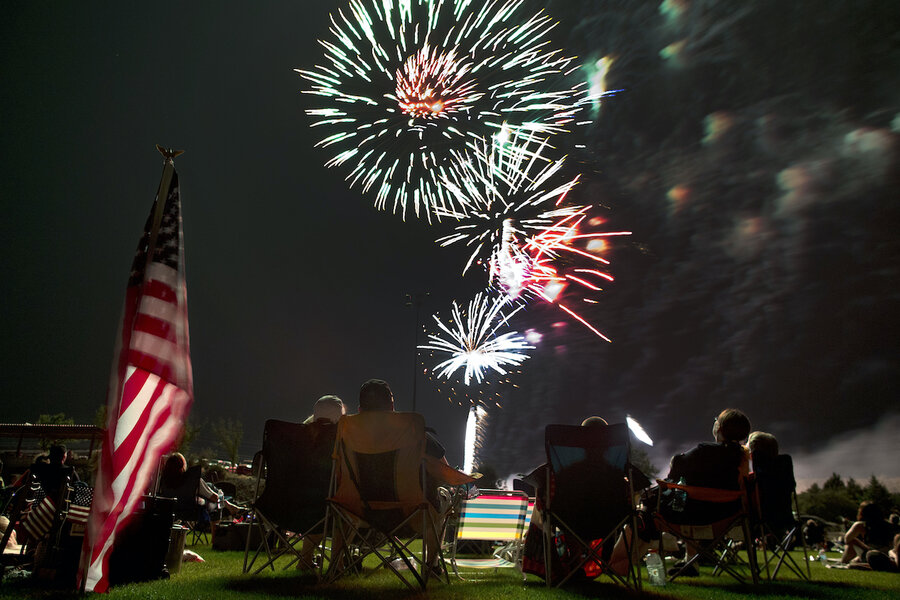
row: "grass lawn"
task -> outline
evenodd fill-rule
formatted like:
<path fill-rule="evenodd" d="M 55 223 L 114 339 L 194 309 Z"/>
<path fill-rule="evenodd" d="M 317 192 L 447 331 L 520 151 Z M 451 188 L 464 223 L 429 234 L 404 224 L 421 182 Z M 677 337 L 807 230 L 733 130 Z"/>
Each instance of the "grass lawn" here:
<path fill-rule="evenodd" d="M 216 552 L 203 544 L 191 548 L 206 559 L 206 563 L 190 563 L 183 565 L 182 571 L 168 580 L 121 586 L 113 589 L 108 596 L 112 600 L 166 600 L 170 599 L 235 600 L 260 600 L 274 598 L 349 600 L 386 600 L 424 598 L 439 600 L 504 600 L 537 599 L 560 600 L 588 597 L 619 598 L 676 598 L 724 600 L 746 598 L 836 600 L 900 599 L 900 574 L 828 569 L 817 563 L 811 565 L 814 582 L 803 582 L 783 574 L 784 580 L 774 583 L 740 586 L 726 576 L 713 577 L 705 566 L 700 577 L 680 580 L 663 588 L 653 588 L 644 583 L 644 593 L 637 595 L 605 578 L 584 585 L 548 590 L 540 579 L 530 576 L 524 584 L 518 572 L 508 568 L 497 573 L 489 571 L 469 571 L 462 574 L 476 581 L 459 581 L 451 577 L 451 586 L 432 581 L 426 594 L 411 592 L 390 573 L 381 571 L 365 577 L 350 577 L 330 586 L 317 585 L 314 578 L 292 571 L 265 572 L 254 577 L 241 575 L 243 552 Z M 79 594 L 44 589 L 29 581 L 6 582 L 0 589 L 0 599 L 61 598 L 78 598 Z"/>

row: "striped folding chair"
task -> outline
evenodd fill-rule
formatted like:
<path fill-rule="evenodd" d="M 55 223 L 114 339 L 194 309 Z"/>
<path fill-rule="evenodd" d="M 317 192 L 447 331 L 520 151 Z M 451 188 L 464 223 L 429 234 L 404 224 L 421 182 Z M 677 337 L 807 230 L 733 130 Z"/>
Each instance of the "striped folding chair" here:
<path fill-rule="evenodd" d="M 523 492 L 498 490 L 481 490 L 480 495 L 475 498 L 465 500 L 460 507 L 456 534 L 453 539 L 450 555 L 444 559 L 450 563 L 456 576 L 463 580 L 459 572 L 460 567 L 477 569 L 518 567 L 524 538 L 525 526 L 529 503 L 528 498 Z M 457 553 L 463 541 L 482 541 L 499 543 L 489 558 L 460 558 Z"/>
<path fill-rule="evenodd" d="M 526 512 L 525 519 L 524 529 L 527 531 L 531 521 L 535 505 L 535 497 L 529 497 L 528 499 Z"/>

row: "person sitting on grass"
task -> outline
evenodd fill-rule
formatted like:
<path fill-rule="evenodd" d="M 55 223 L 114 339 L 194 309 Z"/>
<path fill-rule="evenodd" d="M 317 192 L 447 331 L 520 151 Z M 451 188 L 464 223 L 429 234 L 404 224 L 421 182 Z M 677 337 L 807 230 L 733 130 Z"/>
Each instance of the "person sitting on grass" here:
<path fill-rule="evenodd" d="M 845 549 L 840 561 L 856 568 L 867 568 L 879 571 L 898 571 L 897 553 L 900 542 L 900 527 L 886 520 L 880 506 L 870 501 L 865 501 L 860 504 L 856 521 L 844 535 Z"/>

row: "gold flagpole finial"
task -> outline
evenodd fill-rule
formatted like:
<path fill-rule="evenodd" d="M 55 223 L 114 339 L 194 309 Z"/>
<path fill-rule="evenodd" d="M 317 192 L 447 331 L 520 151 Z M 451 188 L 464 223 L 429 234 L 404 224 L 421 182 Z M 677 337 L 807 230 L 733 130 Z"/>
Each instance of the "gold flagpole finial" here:
<path fill-rule="evenodd" d="M 166 162 L 174 162 L 173 159 L 178 156 L 184 153 L 184 150 L 178 150 L 169 148 L 165 148 L 157 143 L 156 147 L 159 152 L 164 156 Z"/>

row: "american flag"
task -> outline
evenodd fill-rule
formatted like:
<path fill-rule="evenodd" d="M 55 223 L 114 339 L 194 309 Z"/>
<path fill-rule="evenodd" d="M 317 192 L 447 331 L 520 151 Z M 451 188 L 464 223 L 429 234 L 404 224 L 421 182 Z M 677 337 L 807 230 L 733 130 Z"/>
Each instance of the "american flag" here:
<path fill-rule="evenodd" d="M 41 491 L 35 497 L 31 505 L 30 511 L 21 519 L 20 526 L 27 535 L 26 539 L 33 540 L 39 540 L 50 530 L 57 512 L 54 501 Z"/>
<path fill-rule="evenodd" d="M 82 553 L 81 584 L 86 591 L 105 592 L 108 588 L 108 558 L 117 534 L 127 522 L 151 481 L 161 456 L 172 449 L 180 434 L 193 399 L 192 376 L 190 360 L 179 185 L 172 158 L 181 152 L 159 150 L 166 156 L 162 180 L 137 250 L 128 284 L 120 332 L 117 341 L 109 390 L 107 431 L 102 450 L 93 503 Z"/>
<path fill-rule="evenodd" d="M 93 491 L 91 487 L 83 482 L 76 482 L 73 487 L 71 498 L 67 515 L 67 520 L 75 524 L 83 524 L 87 522 L 93 497 Z"/>

